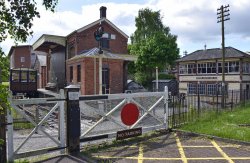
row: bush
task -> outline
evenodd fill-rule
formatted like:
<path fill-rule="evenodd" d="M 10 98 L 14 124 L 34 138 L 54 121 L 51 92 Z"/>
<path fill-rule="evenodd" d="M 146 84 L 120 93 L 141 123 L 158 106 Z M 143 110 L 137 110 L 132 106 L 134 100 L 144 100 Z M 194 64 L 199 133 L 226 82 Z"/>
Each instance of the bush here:
<path fill-rule="evenodd" d="M 172 74 L 159 74 L 158 77 L 158 79 L 163 79 L 161 80 L 166 79 L 176 79 L 176 77 Z"/>

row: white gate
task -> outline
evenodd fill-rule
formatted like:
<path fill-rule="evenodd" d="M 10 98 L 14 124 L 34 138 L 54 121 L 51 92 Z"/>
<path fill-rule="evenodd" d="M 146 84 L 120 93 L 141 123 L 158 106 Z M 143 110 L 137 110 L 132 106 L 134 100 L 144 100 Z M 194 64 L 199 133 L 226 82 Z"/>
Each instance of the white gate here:
<path fill-rule="evenodd" d="M 137 128 L 141 128 L 143 133 L 154 130 L 161 129 L 168 129 L 168 120 L 167 122 L 168 112 L 167 110 L 168 106 L 168 91 L 166 86 L 165 92 L 150 92 L 127 94 L 110 94 L 106 95 L 86 96 L 80 96 L 81 122 L 81 142 L 100 139 L 105 138 L 115 138 L 117 135 L 117 131 L 119 131 Z M 122 121 L 120 116 L 123 106 L 128 103 L 132 103 L 138 106 L 139 112 L 139 118 L 133 125 L 129 126 L 125 125 Z"/>
<path fill-rule="evenodd" d="M 83 142 L 105 138 L 115 138 L 118 131 L 122 131 L 130 129 L 140 128 L 143 133 L 159 129 L 168 129 L 168 91 L 166 86 L 165 92 L 150 92 L 127 94 L 113 94 L 103 95 L 81 96 L 79 97 L 81 128 L 81 132 L 80 141 Z M 65 114 L 64 109 L 65 100 L 71 100 L 71 97 L 65 98 L 63 89 L 57 97 L 45 98 L 23 99 L 15 99 L 11 98 L 10 101 L 13 110 L 8 113 L 8 123 L 13 124 L 13 114 L 19 115 L 35 127 L 24 130 L 24 134 L 19 131 L 13 131 L 13 125 L 8 125 L 8 160 L 11 161 L 18 158 L 22 158 L 46 153 L 53 151 L 60 150 L 64 153 L 66 146 L 66 139 L 65 128 L 66 124 L 65 117 L 69 116 Z M 123 123 L 120 115 L 123 108 L 127 103 L 132 103 L 137 106 L 139 113 L 138 119 L 134 123 L 129 126 Z M 72 99 L 76 100 L 78 105 L 78 96 Z M 76 94 L 69 92 L 71 96 Z M 73 110 L 68 108 L 65 110 Z"/>
<path fill-rule="evenodd" d="M 25 129 L 21 129 L 13 131 L 13 125 L 8 125 L 7 137 L 8 145 L 8 151 L 7 153 L 8 161 L 12 161 L 15 159 L 27 157 L 47 153 L 50 151 L 52 151 L 61 149 L 61 152 L 64 152 L 65 144 L 65 134 L 64 101 L 65 99 L 63 90 L 62 89 L 57 97 L 43 98 L 19 99 L 13 99 L 13 97 L 9 98 L 12 110 L 8 112 L 8 123 L 13 124 L 13 113 L 15 118 L 21 119 L 21 126 L 25 127 L 28 123 L 28 127 Z M 34 129 L 29 127 L 33 125 Z M 14 123 L 18 125 L 18 121 Z"/>

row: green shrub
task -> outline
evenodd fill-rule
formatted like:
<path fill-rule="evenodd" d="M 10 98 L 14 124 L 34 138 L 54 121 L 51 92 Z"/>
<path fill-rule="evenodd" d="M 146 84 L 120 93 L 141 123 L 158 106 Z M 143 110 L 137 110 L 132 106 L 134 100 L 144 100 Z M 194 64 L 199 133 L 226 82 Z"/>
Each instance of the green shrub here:
<path fill-rule="evenodd" d="M 159 74 L 158 77 L 158 79 L 163 79 L 161 80 L 166 79 L 176 79 L 176 77 L 172 74 Z"/>

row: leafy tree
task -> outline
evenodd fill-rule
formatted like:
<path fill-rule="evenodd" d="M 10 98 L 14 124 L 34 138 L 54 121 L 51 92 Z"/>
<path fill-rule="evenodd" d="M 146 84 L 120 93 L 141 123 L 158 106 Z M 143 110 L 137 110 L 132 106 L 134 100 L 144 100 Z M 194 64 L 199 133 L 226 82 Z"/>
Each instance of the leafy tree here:
<path fill-rule="evenodd" d="M 18 41 L 24 42 L 27 41 L 28 36 L 32 35 L 33 31 L 32 30 L 32 22 L 35 17 L 41 17 L 37 9 L 37 4 L 35 0 L 0 0 L 0 43 L 4 41 L 9 36 L 17 42 Z M 8 88 L 0 83 L 0 121 L 5 119 L 5 115 L 8 104 L 7 100 L 8 92 Z M 2 73 L 1 75 L 3 80 L 8 80 L 8 73 L 9 65 L 8 60 L 5 56 L 0 46 L 0 68 Z M 47 10 L 51 10 L 53 12 L 59 0 L 43 0 L 43 4 Z M 1 138 L 4 133 L 1 133 L 6 129 L 1 126 L 0 131 L 0 147 L 1 149 L 4 142 Z M 4 153 L 7 151 L 2 151 L 3 156 L 0 156 L 0 162 L 6 162 L 6 156 Z"/>
<path fill-rule="evenodd" d="M 28 36 L 32 35 L 33 31 L 32 30 L 32 22 L 35 17 L 40 17 L 40 15 L 38 11 L 37 10 L 37 4 L 35 0 L 1 0 L 0 3 L 0 43 L 2 42 L 9 36 L 17 42 L 18 41 L 24 42 L 27 41 Z M 2 79 L 4 80 L 8 79 L 8 70 L 9 66 L 8 64 L 8 60 L 4 54 L 1 47 L 0 48 L 0 67 L 2 71 Z M 47 10 L 54 12 L 55 6 L 57 5 L 58 1 L 59 0 L 43 0 L 43 4 Z M 2 94 L 0 94 L 0 98 L 2 99 L 6 99 L 7 98 L 3 98 Z"/>
<path fill-rule="evenodd" d="M 9 66 L 9 58 L 7 56 L 6 57 L 2 51 L 1 46 L 0 49 L 0 56 L 1 60 L 0 63 L 0 67 L 1 77 L 0 77 L 2 82 L 3 80 L 4 82 L 8 81 L 9 77 L 9 70 L 8 72 L 9 68 L 8 70 Z"/>
<path fill-rule="evenodd" d="M 176 42 L 178 37 L 170 33 L 170 28 L 162 24 L 162 18 L 160 15 L 160 11 L 153 11 L 147 8 L 139 10 L 138 17 L 135 18 L 136 24 L 136 31 L 132 34 L 131 39 L 130 53 L 139 56 L 135 63 L 136 71 L 136 77 L 139 82 L 146 86 L 150 84 L 154 76 L 155 68 L 158 67 L 160 71 L 169 66 L 171 66 L 174 64 L 175 60 L 179 58 L 179 49 Z"/>
<path fill-rule="evenodd" d="M 4 41 L 7 38 L 8 34 L 12 38 L 18 41 L 26 41 L 28 36 L 32 34 L 33 33 L 31 29 L 32 25 L 33 25 L 32 22 L 35 17 L 40 17 L 40 15 L 37 9 L 35 0 L 7 0 L 3 1 L 1 0 L 0 3 L 0 42 Z M 58 1 L 59 0 L 43 0 L 43 5 L 44 5 L 46 9 L 53 11 Z"/>

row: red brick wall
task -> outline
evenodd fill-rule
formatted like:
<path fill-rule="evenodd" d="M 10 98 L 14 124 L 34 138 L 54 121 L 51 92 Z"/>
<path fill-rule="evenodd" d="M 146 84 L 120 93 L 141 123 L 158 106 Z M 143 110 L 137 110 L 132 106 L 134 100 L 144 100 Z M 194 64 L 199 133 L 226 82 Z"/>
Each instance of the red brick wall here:
<path fill-rule="evenodd" d="M 78 54 L 84 50 L 88 50 L 98 46 L 98 42 L 95 40 L 94 36 L 94 32 L 99 26 L 100 25 L 96 25 L 83 31 L 79 33 L 73 33 L 67 37 L 67 42 L 73 44 L 76 49 L 76 54 Z M 110 48 L 108 50 L 112 52 L 112 53 L 127 54 L 127 43 L 128 39 L 126 38 L 116 30 L 108 24 L 105 22 L 103 22 L 102 26 L 104 27 L 104 31 L 108 33 L 116 35 L 116 39 L 114 40 L 110 40 L 109 43 Z"/>
<path fill-rule="evenodd" d="M 80 84 L 81 86 L 81 93 L 85 95 L 94 94 L 94 59 L 86 57 L 84 58 L 80 58 L 69 61 L 67 61 L 67 71 L 66 69 L 67 82 L 69 85 L 70 71 L 70 66 L 73 66 L 73 84 Z M 74 47 L 75 55 L 80 53 L 84 50 L 88 50 L 98 46 L 98 42 L 94 39 L 94 32 L 99 26 L 99 24 L 96 25 L 78 33 L 74 32 L 67 37 L 68 46 Z M 103 59 L 103 65 L 108 65 L 109 69 L 109 77 L 110 93 L 122 93 L 123 91 L 124 83 L 123 79 L 125 75 L 124 76 L 123 64 L 124 60 Z M 102 25 L 106 33 L 114 34 L 117 38 L 114 40 L 109 40 L 109 48 L 108 50 L 112 53 L 127 54 L 127 41 L 129 40 L 114 28 L 107 23 L 102 21 Z M 99 67 L 98 59 L 96 59 L 96 93 L 99 94 L 99 70 L 98 65 Z M 81 82 L 77 83 L 77 65 L 81 63 Z"/>
<path fill-rule="evenodd" d="M 29 46 L 18 46 L 20 47 L 15 47 L 15 49 L 14 49 L 12 54 L 14 57 L 13 56 L 14 62 L 13 68 L 30 68 L 31 64 L 31 47 Z M 21 57 L 24 57 L 25 58 L 25 62 L 21 62 Z"/>
<path fill-rule="evenodd" d="M 94 59 L 92 58 L 84 57 L 86 58 L 74 59 L 76 60 L 67 61 L 67 84 L 72 83 L 69 81 L 70 71 L 70 66 L 73 66 L 73 83 L 71 84 L 77 84 L 81 85 L 81 94 L 85 95 L 89 95 L 94 94 Z M 110 93 L 122 93 L 123 91 L 123 60 L 107 59 L 103 59 L 103 65 L 108 65 L 109 69 L 109 77 Z M 96 94 L 99 94 L 99 67 L 98 69 L 99 64 L 99 60 L 97 58 L 96 60 Z M 77 82 L 77 65 L 81 63 L 81 82 Z"/>
<path fill-rule="evenodd" d="M 110 93 L 122 93 L 123 91 L 123 61 L 121 60 L 116 60 L 112 59 L 114 60 L 109 60 L 109 61 L 108 65 L 109 63 L 110 73 L 110 84 L 111 90 L 110 88 Z"/>

